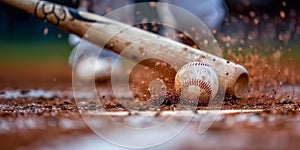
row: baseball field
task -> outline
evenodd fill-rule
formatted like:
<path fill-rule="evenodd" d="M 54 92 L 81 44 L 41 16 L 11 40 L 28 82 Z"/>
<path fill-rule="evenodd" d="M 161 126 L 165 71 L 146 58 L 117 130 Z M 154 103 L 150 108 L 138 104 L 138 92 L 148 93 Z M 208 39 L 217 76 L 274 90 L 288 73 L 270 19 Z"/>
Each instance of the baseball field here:
<path fill-rule="evenodd" d="M 142 93 L 149 88 L 148 81 L 159 78 L 168 83 L 174 83 L 174 75 L 149 74 L 149 68 L 137 67 L 132 71 L 129 80 L 134 86 L 131 92 L 135 94 L 134 107 L 137 111 L 131 111 L 121 102 L 126 101 L 127 97 L 117 98 L 110 79 L 95 82 L 95 89 L 98 100 L 91 99 L 88 91 L 79 92 L 73 88 L 75 83 L 72 79 L 72 68 L 68 64 L 68 57 L 73 47 L 67 43 L 68 34 L 61 31 L 52 26 L 46 27 L 50 34 L 43 34 L 36 37 L 27 38 L 19 35 L 5 36 L 1 37 L 0 50 L 0 149 L 124 149 L 129 148 L 123 143 L 135 141 L 132 145 L 139 147 L 161 134 L 169 134 L 165 128 L 158 128 L 150 132 L 142 130 L 152 128 L 169 121 L 174 120 L 172 126 L 182 125 L 179 131 L 174 131 L 170 137 L 154 144 L 150 149 L 298 149 L 300 137 L 300 49 L 299 45 L 300 30 L 299 15 L 293 15 L 289 9 L 287 15 L 264 19 L 264 15 L 253 17 L 236 13 L 229 16 L 225 19 L 222 29 L 212 32 L 222 50 L 225 59 L 245 67 L 249 74 L 249 89 L 242 98 L 235 98 L 228 95 L 218 101 L 222 103 L 217 110 L 217 117 L 204 133 L 199 133 L 199 127 L 208 107 L 207 103 L 197 103 L 196 110 L 188 111 L 179 104 L 179 96 L 171 90 L 162 98 L 162 102 L 154 108 L 145 104 L 149 97 L 154 101 L 161 98 L 153 97 L 147 92 Z M 130 133 L 124 126 L 131 128 L 140 129 L 140 133 Z M 167 65 L 154 65 L 154 70 L 164 70 Z M 186 111 L 187 115 L 175 113 L 182 110 Z M 121 124 L 123 127 L 118 128 L 112 124 Z M 117 137 L 123 142 L 118 143 Z M 30 19 L 25 21 L 30 23 Z M 297 20 L 292 24 L 293 20 Z M 184 37 L 180 37 L 185 41 Z M 171 126 L 170 130 L 174 130 Z"/>

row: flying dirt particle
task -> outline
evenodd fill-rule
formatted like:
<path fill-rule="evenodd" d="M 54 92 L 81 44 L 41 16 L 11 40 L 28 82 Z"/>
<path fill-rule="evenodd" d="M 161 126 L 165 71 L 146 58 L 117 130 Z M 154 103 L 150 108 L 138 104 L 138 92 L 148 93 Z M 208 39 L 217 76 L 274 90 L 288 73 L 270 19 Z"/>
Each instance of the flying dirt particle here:
<path fill-rule="evenodd" d="M 284 11 L 280 11 L 279 14 L 281 18 L 285 18 L 286 16 Z"/>
<path fill-rule="evenodd" d="M 57 36 L 57 38 L 60 38 L 58 39 L 62 38 L 62 34 L 59 33 Z"/>
<path fill-rule="evenodd" d="M 256 17 L 253 21 L 255 25 L 258 25 L 259 23 L 259 19 L 257 18 Z"/>
<path fill-rule="evenodd" d="M 156 68 L 157 66 L 161 65 L 161 62 L 156 62 L 155 65 Z"/>
<path fill-rule="evenodd" d="M 212 32 L 214 34 L 218 33 L 217 32 L 216 29 L 213 29 Z"/>
<path fill-rule="evenodd" d="M 157 7 L 157 3 L 155 2 L 150 2 L 149 5 L 151 8 L 156 8 Z"/>
<path fill-rule="evenodd" d="M 112 42 L 108 44 L 109 48 L 113 48 L 114 46 L 114 42 Z"/>
<path fill-rule="evenodd" d="M 282 1 L 282 6 L 286 7 L 287 5 L 288 4 L 284 1 Z"/>
<path fill-rule="evenodd" d="M 178 34 L 179 39 L 180 38 L 184 38 L 184 34 L 183 33 L 179 33 L 181 34 Z"/>
<path fill-rule="evenodd" d="M 241 52 L 242 51 L 242 47 L 238 47 L 238 51 Z"/>
<path fill-rule="evenodd" d="M 240 41 L 240 44 L 244 44 L 245 42 L 242 38 Z"/>
<path fill-rule="evenodd" d="M 47 35 L 49 33 L 49 29 L 47 28 L 45 28 L 43 32 L 44 35 Z"/>
<path fill-rule="evenodd" d="M 240 13 L 238 17 L 240 18 L 238 19 L 243 19 L 244 16 L 241 14 Z"/>
<path fill-rule="evenodd" d="M 225 44 L 228 49 L 230 47 L 230 43 L 228 42 Z"/>
<path fill-rule="evenodd" d="M 254 46 L 251 44 L 249 46 L 250 49 L 253 49 Z"/>
<path fill-rule="evenodd" d="M 256 15 L 254 11 L 250 11 L 249 13 L 250 17 L 254 18 Z"/>
<path fill-rule="evenodd" d="M 216 44 L 218 43 L 216 39 L 212 39 L 214 40 L 212 41 L 215 45 Z"/>

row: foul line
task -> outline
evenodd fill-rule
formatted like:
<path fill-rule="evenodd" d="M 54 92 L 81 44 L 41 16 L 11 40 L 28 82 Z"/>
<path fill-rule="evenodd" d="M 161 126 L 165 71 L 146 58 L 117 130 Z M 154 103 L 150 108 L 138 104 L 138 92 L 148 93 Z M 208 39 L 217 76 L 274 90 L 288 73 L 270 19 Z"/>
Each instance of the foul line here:
<path fill-rule="evenodd" d="M 100 116 L 184 116 L 199 115 L 207 113 L 209 113 L 214 114 L 212 113 L 219 114 L 227 114 L 246 113 L 250 113 L 261 112 L 264 110 L 260 109 L 253 109 L 251 110 L 206 110 L 190 111 L 186 110 L 178 111 L 136 111 L 128 112 L 124 111 L 110 112 L 82 112 L 83 115 Z"/>

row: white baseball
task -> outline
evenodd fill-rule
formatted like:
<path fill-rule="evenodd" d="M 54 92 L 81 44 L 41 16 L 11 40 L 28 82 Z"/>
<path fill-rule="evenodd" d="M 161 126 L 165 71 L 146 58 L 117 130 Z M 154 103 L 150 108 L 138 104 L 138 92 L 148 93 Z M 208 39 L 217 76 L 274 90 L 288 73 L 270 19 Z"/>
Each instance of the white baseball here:
<path fill-rule="evenodd" d="M 190 100 L 195 100 L 198 104 L 198 101 L 202 103 L 207 103 L 207 102 L 215 97 L 218 91 L 218 78 L 215 72 L 208 64 L 200 62 L 192 62 L 185 65 L 178 70 L 176 75 L 175 78 L 175 87 L 176 91 L 180 93 L 182 98 L 186 98 Z"/>

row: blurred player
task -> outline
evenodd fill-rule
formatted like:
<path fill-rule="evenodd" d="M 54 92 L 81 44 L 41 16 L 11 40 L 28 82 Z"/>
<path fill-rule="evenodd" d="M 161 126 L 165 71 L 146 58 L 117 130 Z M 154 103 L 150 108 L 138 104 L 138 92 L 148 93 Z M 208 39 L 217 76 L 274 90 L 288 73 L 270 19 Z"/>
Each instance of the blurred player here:
<path fill-rule="evenodd" d="M 92 74 L 96 73 L 95 74 L 95 79 L 105 79 L 110 77 L 111 68 L 117 55 L 107 50 L 101 51 L 101 63 L 94 63 L 100 58 L 97 56 L 89 55 L 100 50 L 98 47 L 74 35 L 69 35 L 69 42 L 74 48 L 69 58 L 69 64 L 74 67 L 76 74 L 80 80 L 92 80 Z M 163 0 L 157 1 L 157 0 L 153 2 L 160 2 L 172 4 L 187 10 L 189 11 L 198 17 L 205 23 L 208 28 L 212 29 L 216 29 L 220 25 L 224 18 L 226 13 L 226 7 L 223 0 L 191 0 L 187 1 L 177 0 Z M 100 15 L 104 15 L 112 11 L 127 5 L 142 2 L 151 2 L 148 0 L 85 0 L 81 0 L 80 5 L 78 9 L 82 11 L 87 11 L 99 14 Z M 132 9 L 123 9 L 121 15 L 113 16 L 113 19 L 127 23 L 129 21 L 136 22 L 140 22 L 139 17 L 134 17 L 138 8 L 133 9 L 133 7 L 129 7 Z M 163 19 L 167 18 L 171 24 L 176 24 L 176 17 L 173 17 L 168 8 L 161 8 L 164 10 L 155 10 L 160 13 L 164 15 L 159 19 Z M 165 36 L 169 34 L 169 32 L 175 32 L 174 30 L 166 29 L 159 29 L 159 31 L 151 31 Z M 75 57 L 74 56 L 77 49 L 80 44 L 80 49 L 84 49 L 84 51 L 77 52 L 76 57 L 77 61 L 74 61 Z M 141 13 L 145 12 L 145 8 L 141 8 Z M 119 67 L 116 63 L 114 67 Z M 95 68 L 92 67 L 96 64 Z"/>

